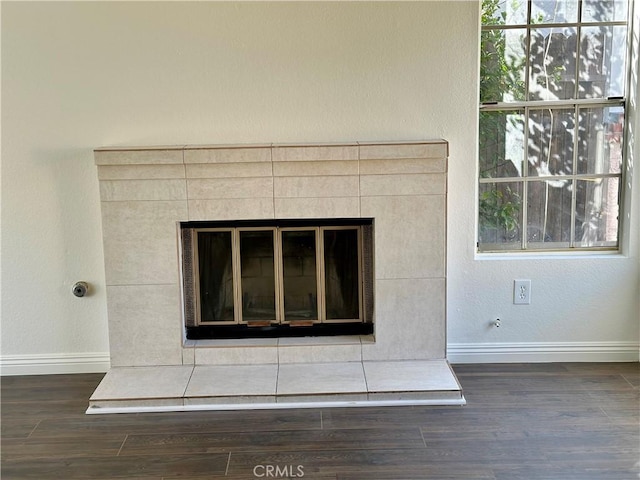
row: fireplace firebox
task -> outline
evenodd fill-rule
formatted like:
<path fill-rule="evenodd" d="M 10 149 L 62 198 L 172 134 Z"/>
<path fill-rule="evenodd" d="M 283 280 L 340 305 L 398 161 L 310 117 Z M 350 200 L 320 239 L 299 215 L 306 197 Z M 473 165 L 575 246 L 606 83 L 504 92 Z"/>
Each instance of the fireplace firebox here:
<path fill-rule="evenodd" d="M 227 222 L 183 222 L 180 226 L 181 239 L 184 316 L 188 339 L 288 337 L 334 335 L 357 335 L 373 333 L 373 219 L 368 218 L 252 220 Z"/>

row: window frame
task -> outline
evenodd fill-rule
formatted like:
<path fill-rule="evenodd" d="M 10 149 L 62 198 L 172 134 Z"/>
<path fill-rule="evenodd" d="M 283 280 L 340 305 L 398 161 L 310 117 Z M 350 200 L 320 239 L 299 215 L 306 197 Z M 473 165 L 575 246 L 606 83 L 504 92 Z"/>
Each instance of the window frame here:
<path fill-rule="evenodd" d="M 633 0 L 627 2 L 627 14 L 625 19 L 599 22 L 583 22 L 583 1 L 577 2 L 577 20 L 570 22 L 536 23 L 532 21 L 532 1 L 526 0 L 526 23 L 508 24 L 482 24 L 481 14 L 480 37 L 487 31 L 502 31 L 519 29 L 525 31 L 524 88 L 524 100 L 502 101 L 479 101 L 478 126 L 483 112 L 521 112 L 523 119 L 523 137 L 522 166 L 519 176 L 509 176 L 483 177 L 481 169 L 482 151 L 478 151 L 477 169 L 476 222 L 476 250 L 477 254 L 550 253 L 588 252 L 592 253 L 619 252 L 622 247 L 624 197 L 625 193 L 625 161 L 628 155 L 626 142 L 620 144 L 621 154 L 620 173 L 579 173 L 577 167 L 580 140 L 579 129 L 580 111 L 591 108 L 621 107 L 624 119 L 622 138 L 626 140 L 629 126 L 629 93 L 631 74 L 631 54 L 632 16 Z M 596 98 L 579 98 L 580 74 L 580 61 L 575 61 L 573 96 L 565 100 L 530 100 L 531 93 L 529 86 L 532 75 L 531 68 L 532 59 L 530 54 L 532 30 L 540 28 L 574 28 L 576 32 L 576 57 L 581 60 L 582 29 L 592 27 L 608 27 L 623 26 L 627 29 L 624 56 L 624 95 Z M 531 165 L 529 154 L 530 111 L 562 108 L 572 110 L 575 118 L 572 144 L 571 173 L 560 175 L 561 179 L 572 183 L 569 242 L 529 242 L 528 222 L 529 188 L 532 182 L 548 182 L 552 179 L 558 180 L 559 175 L 530 175 Z M 606 241 L 593 246 L 582 245 L 575 237 L 577 208 L 576 201 L 576 182 L 594 180 L 604 182 L 610 178 L 617 179 L 617 220 L 616 241 L 608 246 Z M 519 242 L 481 243 L 481 193 L 483 185 L 515 183 L 521 185 L 521 210 L 519 216 Z M 481 146 L 481 128 L 478 132 L 478 145 Z M 480 1 L 481 13 L 484 7 L 484 1 Z M 482 54 L 482 44 L 481 40 L 480 49 Z"/>

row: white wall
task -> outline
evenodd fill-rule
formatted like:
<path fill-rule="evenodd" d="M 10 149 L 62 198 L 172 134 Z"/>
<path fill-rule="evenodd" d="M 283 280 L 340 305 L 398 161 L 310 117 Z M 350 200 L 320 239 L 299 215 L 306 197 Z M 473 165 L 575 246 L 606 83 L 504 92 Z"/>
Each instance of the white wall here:
<path fill-rule="evenodd" d="M 5 373 L 102 370 L 106 368 L 108 348 L 98 184 L 91 149 L 101 146 L 220 143 L 306 142 L 443 138 L 450 142 L 448 301 L 450 355 L 455 360 L 500 360 L 552 349 L 565 358 L 638 359 L 639 322 L 638 317 L 638 182 L 636 178 L 629 224 L 633 230 L 624 255 L 600 258 L 484 260 L 474 259 L 477 89 L 478 4 L 472 1 L 395 3 L 245 3 L 15 2 L 2 4 L 2 362 Z M 510 303 L 513 278 L 532 278 L 532 305 L 515 307 Z M 91 296 L 80 299 L 71 296 L 71 284 L 86 279 L 96 288 Z M 486 325 L 497 315 L 503 320 L 499 330 Z M 531 360 L 551 359 L 536 353 Z"/>

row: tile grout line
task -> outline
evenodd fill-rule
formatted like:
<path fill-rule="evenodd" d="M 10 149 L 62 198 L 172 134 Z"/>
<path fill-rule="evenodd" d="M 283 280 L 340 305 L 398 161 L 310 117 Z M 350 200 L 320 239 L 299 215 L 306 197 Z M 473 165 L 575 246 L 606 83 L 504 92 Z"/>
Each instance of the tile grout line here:
<path fill-rule="evenodd" d="M 185 200 L 187 217 L 187 221 L 191 221 L 190 202 L 189 189 L 189 185 L 186 165 L 185 160 L 185 149 L 183 146 L 182 151 L 182 163 L 184 179 L 185 193 Z"/>
<path fill-rule="evenodd" d="M 182 401 L 183 405 L 184 405 L 186 394 L 187 391 L 193 376 L 195 369 L 195 351 L 194 353 L 194 364 L 188 380 L 186 383 L 184 390 L 182 394 Z"/>
<path fill-rule="evenodd" d="M 360 363 L 361 365 L 365 386 L 366 391 L 367 399 L 369 398 L 370 391 L 368 386 L 367 377 L 364 365 L 364 361 L 361 361 Z"/>
<path fill-rule="evenodd" d="M 278 400 L 278 396 L 279 378 L 280 360 L 279 355 L 280 357 L 279 338 L 276 347 L 276 354 L 277 358 L 276 371 L 275 394 L 275 401 L 277 404 Z"/>
<path fill-rule="evenodd" d="M 357 149 L 358 153 L 357 167 L 358 165 L 358 197 L 359 217 L 362 218 L 362 203 L 361 180 L 361 147 L 358 143 Z"/>
<path fill-rule="evenodd" d="M 366 372 L 364 366 L 364 359 L 363 348 L 362 337 L 361 335 L 359 339 L 360 341 L 360 363 L 362 367 L 363 375 L 365 383 L 366 394 L 366 398 L 369 399 L 369 388 L 368 386 Z"/>
<path fill-rule="evenodd" d="M 272 194 L 272 198 L 273 218 L 277 218 L 276 212 L 275 177 L 274 173 L 273 150 L 274 147 L 272 143 L 269 148 L 270 162 L 271 174 Z"/>

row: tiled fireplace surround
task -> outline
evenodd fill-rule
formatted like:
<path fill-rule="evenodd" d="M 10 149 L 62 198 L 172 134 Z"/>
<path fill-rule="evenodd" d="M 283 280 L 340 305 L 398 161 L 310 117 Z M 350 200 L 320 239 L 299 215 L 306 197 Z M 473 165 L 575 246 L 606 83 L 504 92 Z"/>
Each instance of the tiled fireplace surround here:
<path fill-rule="evenodd" d="M 275 408 L 288 406 L 441 403 L 464 403 L 461 389 L 446 360 L 446 230 L 447 142 L 435 141 L 284 145 L 255 145 L 101 148 L 94 151 L 100 186 L 107 293 L 111 368 L 91 398 L 88 413 L 166 409 L 175 410 L 210 408 Z M 308 218 L 374 218 L 375 275 L 374 334 L 370 336 L 317 337 L 231 340 L 185 340 L 182 310 L 178 222 L 199 220 L 298 219 Z"/>

